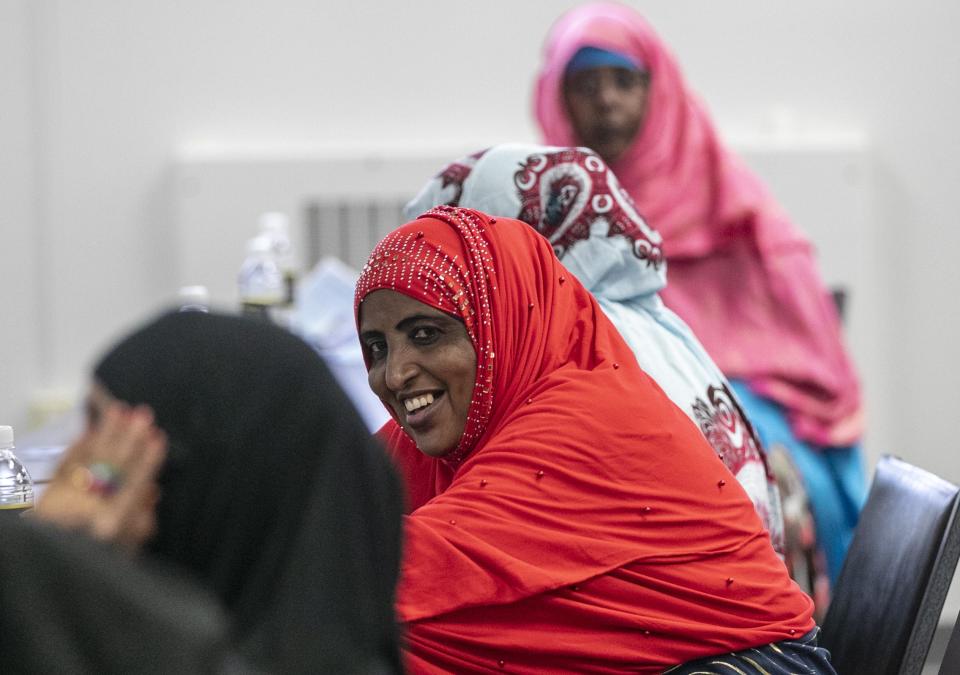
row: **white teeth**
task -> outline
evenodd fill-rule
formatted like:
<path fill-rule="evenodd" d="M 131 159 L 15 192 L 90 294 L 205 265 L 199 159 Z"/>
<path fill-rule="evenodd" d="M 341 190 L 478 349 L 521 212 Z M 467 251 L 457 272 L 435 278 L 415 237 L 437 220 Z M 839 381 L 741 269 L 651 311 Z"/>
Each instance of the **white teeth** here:
<path fill-rule="evenodd" d="M 429 393 L 423 396 L 407 399 L 404 401 L 404 405 L 408 413 L 414 411 L 427 406 L 434 402 L 434 396 Z"/>

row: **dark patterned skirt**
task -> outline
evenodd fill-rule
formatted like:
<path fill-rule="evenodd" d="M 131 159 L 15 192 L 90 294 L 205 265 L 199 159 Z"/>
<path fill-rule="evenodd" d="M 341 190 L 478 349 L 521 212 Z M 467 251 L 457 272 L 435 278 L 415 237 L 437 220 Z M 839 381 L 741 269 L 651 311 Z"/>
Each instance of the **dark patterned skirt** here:
<path fill-rule="evenodd" d="M 796 640 L 790 640 L 773 643 L 760 647 L 706 658 L 680 665 L 665 671 L 671 675 L 785 675 L 790 674 L 813 675 L 837 675 L 830 662 L 830 656 L 827 650 L 818 646 L 819 627 Z"/>

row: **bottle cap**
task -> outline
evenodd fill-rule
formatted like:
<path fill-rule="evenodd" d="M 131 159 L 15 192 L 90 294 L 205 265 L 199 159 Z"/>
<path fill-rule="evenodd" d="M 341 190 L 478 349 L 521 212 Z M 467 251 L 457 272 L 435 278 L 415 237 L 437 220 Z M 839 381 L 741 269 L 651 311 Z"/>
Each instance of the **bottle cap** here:
<path fill-rule="evenodd" d="M 178 293 L 178 299 L 181 311 L 199 311 L 204 312 L 208 311 L 210 300 L 210 295 L 206 286 L 199 285 L 183 286 Z"/>
<path fill-rule="evenodd" d="M 209 303 L 209 292 L 206 286 L 200 285 L 183 286 L 178 293 L 178 297 L 182 304 L 194 304 L 205 305 Z"/>
<path fill-rule="evenodd" d="M 254 237 L 247 242 L 247 253 L 268 253 L 272 252 L 272 242 L 267 236 L 259 235 Z"/>
<path fill-rule="evenodd" d="M 12 426 L 4 425 L 0 425 L 0 447 L 12 447 L 14 444 L 14 431 Z"/>
<path fill-rule="evenodd" d="M 259 225 L 261 232 L 274 232 L 281 233 L 285 235 L 288 233 L 289 225 L 289 220 L 286 213 L 277 211 L 263 212 L 259 218 Z"/>

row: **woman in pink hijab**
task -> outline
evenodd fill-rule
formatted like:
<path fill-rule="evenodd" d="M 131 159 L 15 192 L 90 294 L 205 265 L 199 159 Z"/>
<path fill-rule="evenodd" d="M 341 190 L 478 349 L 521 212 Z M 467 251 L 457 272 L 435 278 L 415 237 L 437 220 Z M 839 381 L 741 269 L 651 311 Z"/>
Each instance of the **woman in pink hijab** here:
<path fill-rule="evenodd" d="M 547 144 L 590 146 L 609 164 L 644 216 L 664 237 L 663 247 L 670 266 L 670 284 L 661 292 L 665 303 L 686 321 L 733 384 L 767 448 L 783 447 L 797 466 L 811 500 L 818 535 L 832 579 L 838 575 L 865 495 L 866 483 L 859 444 L 862 431 L 862 404 L 858 380 L 842 339 L 837 311 L 817 272 L 811 244 L 792 224 L 757 177 L 721 143 L 704 106 L 686 86 L 676 60 L 639 13 L 613 2 L 580 6 L 561 17 L 548 34 L 535 94 L 535 112 Z"/>

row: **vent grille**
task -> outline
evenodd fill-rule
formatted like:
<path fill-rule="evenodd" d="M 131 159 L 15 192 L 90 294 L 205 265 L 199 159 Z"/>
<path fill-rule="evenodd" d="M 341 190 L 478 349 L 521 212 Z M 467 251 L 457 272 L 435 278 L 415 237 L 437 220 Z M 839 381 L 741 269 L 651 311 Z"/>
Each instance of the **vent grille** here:
<path fill-rule="evenodd" d="M 323 257 L 332 256 L 338 258 L 357 270 L 362 267 L 374 246 L 389 232 L 405 222 L 403 215 L 405 200 L 376 198 L 362 199 L 318 199 L 307 199 L 304 212 L 305 234 L 305 268 L 310 269 Z"/>

